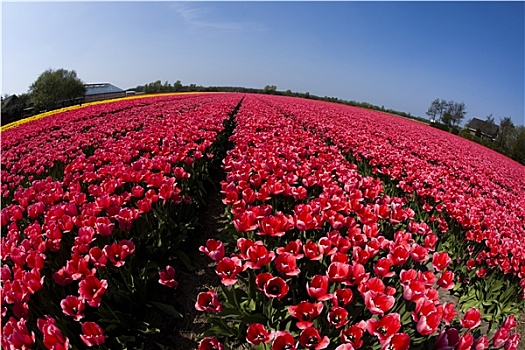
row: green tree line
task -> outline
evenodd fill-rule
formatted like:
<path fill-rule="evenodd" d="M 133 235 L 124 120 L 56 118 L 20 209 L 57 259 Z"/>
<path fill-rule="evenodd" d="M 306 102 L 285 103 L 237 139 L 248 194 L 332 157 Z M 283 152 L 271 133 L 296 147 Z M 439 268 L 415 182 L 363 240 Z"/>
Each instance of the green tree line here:
<path fill-rule="evenodd" d="M 27 116 L 27 109 L 32 108 L 33 113 L 57 108 L 81 102 L 86 91 L 83 81 L 79 78 L 74 70 L 56 69 L 58 70 L 48 69 L 41 74 L 29 88 L 27 93 L 19 95 L 15 102 L 2 109 L 2 124 L 20 119 Z M 525 126 L 515 126 L 510 118 L 501 118 L 498 135 L 495 140 L 484 140 L 478 135 L 473 135 L 466 130 L 459 127 L 467 112 L 465 104 L 437 98 L 432 102 L 426 113 L 431 119 L 430 125 L 454 133 L 482 144 L 525 164 Z M 285 91 L 278 90 L 276 85 L 267 85 L 262 88 L 254 88 L 223 86 L 210 86 L 206 87 L 195 84 L 183 85 L 179 79 L 172 84 L 166 81 L 157 80 L 128 90 L 146 94 L 155 93 L 184 92 L 236 92 L 269 94 L 298 97 L 337 103 L 384 112 L 428 123 L 427 119 L 404 112 L 391 109 L 365 102 L 350 101 L 328 96 L 321 97 L 305 92 L 294 92 L 289 89 Z M 489 114 L 486 121 L 494 123 L 494 118 Z M 4 100 L 8 97 L 5 94 L 2 98 L 2 107 L 4 107 Z"/>

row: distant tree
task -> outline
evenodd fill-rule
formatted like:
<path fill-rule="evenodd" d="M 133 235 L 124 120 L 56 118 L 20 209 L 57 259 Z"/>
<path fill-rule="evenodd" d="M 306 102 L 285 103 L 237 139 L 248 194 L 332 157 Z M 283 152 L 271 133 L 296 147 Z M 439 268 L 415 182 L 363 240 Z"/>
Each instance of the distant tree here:
<path fill-rule="evenodd" d="M 450 104 L 454 101 L 448 102 L 446 100 L 437 98 L 433 101 L 432 102 L 426 113 L 428 115 L 433 119 L 435 120 L 444 122 L 443 119 L 445 113 L 448 109 Z"/>
<path fill-rule="evenodd" d="M 435 99 L 431 104 L 426 113 L 427 115 L 431 117 L 431 120 L 435 121 L 438 114 L 438 108 L 440 101 L 439 99 Z"/>
<path fill-rule="evenodd" d="M 173 89 L 171 85 L 168 81 L 165 81 L 165 82 L 163 86 L 161 91 L 164 92 L 169 92 L 173 91 Z"/>
<path fill-rule="evenodd" d="M 515 130 L 515 134 L 514 143 L 512 149 L 512 155 L 511 153 L 512 158 L 521 163 L 521 164 L 525 164 L 525 126 L 519 125 L 521 126 L 516 127 Z"/>
<path fill-rule="evenodd" d="M 444 123 L 448 125 L 449 125 L 450 122 L 452 125 L 459 125 L 464 118 L 467 112 L 466 113 L 466 108 L 464 103 L 463 102 L 459 103 L 453 101 L 449 101 L 447 111 L 446 111 L 448 123 Z"/>
<path fill-rule="evenodd" d="M 153 92 L 155 93 L 162 92 L 163 86 L 162 87 L 162 82 L 159 80 L 158 80 L 153 83 Z"/>
<path fill-rule="evenodd" d="M 183 86 L 180 80 L 177 80 L 173 85 L 173 91 L 177 92 L 182 91 Z"/>
<path fill-rule="evenodd" d="M 495 125 L 495 120 L 492 114 L 491 112 L 491 114 L 486 116 L 486 122 L 491 124 L 494 125 Z"/>
<path fill-rule="evenodd" d="M 496 141 L 496 145 L 503 151 L 509 153 L 512 151 L 512 139 L 514 135 L 515 127 L 510 117 L 505 117 L 500 119 L 499 133 Z"/>
<path fill-rule="evenodd" d="M 444 112 L 440 119 L 445 125 L 450 126 L 451 126 L 453 118 L 452 114 L 447 110 L 448 111 Z"/>
<path fill-rule="evenodd" d="M 263 93 L 270 94 L 272 94 L 276 92 L 277 90 L 277 86 L 273 85 L 266 85 L 263 90 Z"/>
<path fill-rule="evenodd" d="M 37 79 L 29 88 L 29 92 L 34 103 L 37 108 L 49 110 L 59 107 L 58 103 L 62 101 L 69 101 L 69 104 L 73 104 L 76 98 L 81 97 L 85 94 L 86 89 L 82 81 L 77 76 L 76 72 L 72 70 L 59 69 L 55 70 L 49 69 L 42 73 Z"/>

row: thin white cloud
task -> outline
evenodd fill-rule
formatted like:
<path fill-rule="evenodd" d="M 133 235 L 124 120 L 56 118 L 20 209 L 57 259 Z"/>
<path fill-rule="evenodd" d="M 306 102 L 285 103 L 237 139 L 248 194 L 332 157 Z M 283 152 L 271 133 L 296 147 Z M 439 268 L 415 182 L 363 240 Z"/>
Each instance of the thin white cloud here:
<path fill-rule="evenodd" d="M 209 19 L 210 12 L 210 8 L 196 2 L 193 3 L 174 3 L 170 4 L 170 7 L 187 25 L 197 29 L 201 28 L 208 29 L 231 31 L 262 31 L 267 28 L 261 23 L 250 21 L 218 21 Z"/>

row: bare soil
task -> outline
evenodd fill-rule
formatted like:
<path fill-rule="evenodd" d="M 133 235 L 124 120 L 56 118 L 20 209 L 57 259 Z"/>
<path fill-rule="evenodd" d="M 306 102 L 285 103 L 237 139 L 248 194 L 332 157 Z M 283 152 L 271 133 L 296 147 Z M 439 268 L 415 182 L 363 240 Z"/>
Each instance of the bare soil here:
<path fill-rule="evenodd" d="M 520 341 L 518 346 L 518 350 L 525 350 L 525 313 L 521 313 L 523 314 L 519 315 L 518 324 L 516 330 L 516 334 L 517 332 L 520 336 Z"/>
<path fill-rule="evenodd" d="M 218 190 L 210 187 L 208 199 L 205 206 L 199 215 L 199 226 L 196 233 L 188 238 L 183 247 L 196 269 L 190 272 L 183 264 L 176 265 L 176 280 L 180 283 L 174 293 L 164 298 L 166 303 L 171 305 L 182 314 L 182 318 L 175 319 L 166 315 L 157 315 L 154 326 L 160 329 L 162 333 L 151 336 L 145 344 L 145 349 L 176 350 L 196 349 L 201 335 L 207 328 L 203 314 L 194 308 L 196 297 L 198 293 L 220 285 L 220 280 L 214 270 L 215 263 L 204 254 L 199 251 L 199 247 L 205 244 L 207 239 L 212 238 L 217 239 L 222 226 L 219 222 L 225 209 Z"/>

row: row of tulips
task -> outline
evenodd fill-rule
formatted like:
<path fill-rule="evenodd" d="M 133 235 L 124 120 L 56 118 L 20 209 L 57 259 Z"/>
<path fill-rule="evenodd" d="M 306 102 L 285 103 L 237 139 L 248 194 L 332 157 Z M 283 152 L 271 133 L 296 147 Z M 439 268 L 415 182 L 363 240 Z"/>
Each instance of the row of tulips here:
<path fill-rule="evenodd" d="M 257 347 L 322 349 L 393 348 L 515 348 L 520 336 L 513 334 L 516 322 L 505 302 L 476 297 L 479 283 L 506 300 L 518 284 L 508 276 L 522 279 L 519 256 L 523 248 L 510 239 L 523 229 L 522 184 L 517 178 L 521 171 L 498 159 L 487 164 L 471 155 L 465 165 L 448 146 L 458 140 L 437 140 L 434 132 L 409 125 L 416 133 L 410 140 L 399 121 L 360 110 L 305 100 L 238 94 L 205 94 L 181 96 L 162 96 L 93 106 L 48 117 L 2 133 L 1 287 L 3 348 L 59 348 L 94 346 L 117 348 L 156 331 L 146 321 L 144 309 L 155 308 L 176 317 L 182 317 L 172 307 L 150 299 L 157 288 L 176 288 L 185 282 L 177 279 L 173 263 L 192 264 L 179 246 L 193 227 L 196 209 L 205 198 L 203 183 L 227 143 L 224 137 L 237 108 L 234 147 L 223 161 L 227 179 L 222 184 L 223 201 L 227 206 L 229 241 L 210 240 L 199 249 L 213 260 L 222 283 L 221 291 L 209 290 L 196 296 L 195 309 L 205 312 L 211 325 L 199 347 L 205 349 L 235 347 L 247 342 Z M 475 304 L 445 302 L 443 297 L 463 284 L 476 292 Z M 487 302 L 500 311 L 500 319 L 494 318 L 488 336 L 481 333 L 482 308 Z M 499 213 L 510 221 L 501 227 L 503 234 L 495 235 L 495 210 L 507 204 L 509 213 Z M 501 178 L 489 168 L 480 175 L 473 171 L 504 163 L 509 175 Z M 498 264 L 506 273 L 506 286 L 492 267 Z M 471 258 L 462 261 L 464 248 Z M 433 142 L 443 149 L 440 155 Z"/>
<path fill-rule="evenodd" d="M 1 255 L 2 349 L 42 348 L 55 349 L 79 348 L 103 345 L 109 348 L 116 348 L 157 331 L 144 321 L 148 308 L 156 307 L 174 316 L 181 316 L 169 306 L 150 299 L 155 288 L 176 288 L 178 284 L 172 262 L 191 263 L 179 246 L 187 235 L 195 221 L 195 206 L 204 194 L 197 190 L 219 146 L 217 140 L 242 97 L 236 94 L 222 95 L 202 95 L 157 97 L 151 99 L 124 101 L 67 112 L 26 124 L 2 133 L 2 170 Z"/>
<path fill-rule="evenodd" d="M 415 193 L 437 209 L 443 211 L 460 224 L 465 233 L 465 238 L 471 242 L 482 242 L 487 248 L 475 257 L 476 264 L 500 269 L 503 273 L 510 273 L 525 279 L 525 246 L 522 238 L 525 233 L 525 171 L 523 166 L 497 153 L 459 137 L 412 121 L 362 109 L 325 103 L 302 101 L 273 97 L 271 103 L 285 113 L 294 116 L 304 126 L 313 130 L 324 138 L 329 138 L 345 153 L 352 152 L 354 156 L 365 160 L 374 167 L 375 171 L 397 181 L 400 188 L 408 194 Z"/>
<path fill-rule="evenodd" d="M 62 171 L 63 166 L 78 158 L 83 152 L 87 157 L 97 148 L 101 147 L 105 142 L 120 139 L 130 131 L 139 131 L 150 121 L 143 118 L 144 114 L 148 114 L 150 119 L 157 117 L 162 114 L 157 111 L 165 111 L 169 113 L 181 114 L 202 104 L 209 103 L 212 99 L 211 95 L 206 98 L 191 95 L 176 97 L 177 105 L 173 105 L 174 97 L 161 96 L 150 98 L 121 101 L 87 107 L 50 116 L 41 121 L 36 121 L 15 130 L 2 133 L 2 157 L 1 162 L 2 198 L 4 202 L 12 200 L 13 192 L 22 182 L 26 185 L 36 179 L 44 178 L 49 175 L 55 178 L 63 176 Z M 107 119 L 122 118 L 126 123 L 107 123 Z M 105 128 L 99 127 L 103 123 Z"/>
<path fill-rule="evenodd" d="M 481 314 L 477 308 L 470 308 L 462 315 L 458 315 L 455 305 L 440 298 L 456 285 L 454 272 L 449 269 L 453 259 L 447 252 L 435 250 L 440 239 L 437 224 L 418 221 L 406 198 L 389 196 L 384 193 L 384 183 L 377 178 L 360 174 L 356 166 L 343 157 L 338 147 L 326 145 L 322 138 L 310 132 L 306 126 L 282 114 L 283 106 L 276 107 L 274 97 L 257 97 L 248 95 L 236 115 L 237 126 L 231 139 L 235 143 L 224 162 L 226 181 L 222 183 L 223 201 L 227 206 L 231 239 L 228 243 L 211 238 L 200 250 L 216 262 L 216 272 L 222 283 L 219 291 L 209 290 L 198 294 L 195 308 L 206 313 L 211 326 L 200 343 L 199 349 L 237 348 L 243 344 L 275 349 L 354 349 L 361 348 L 406 349 L 413 347 L 445 349 L 452 348 L 466 349 L 495 347 L 516 348 L 519 334 L 511 334 L 517 323 L 512 315 L 490 336 L 480 334 Z"/>
<path fill-rule="evenodd" d="M 525 292 L 525 246 L 522 238 L 525 233 L 525 170 L 523 166 L 497 153 L 457 136 L 407 120 L 376 112 L 332 104 L 272 97 L 270 103 L 311 131 L 340 148 L 348 159 L 357 159 L 358 163 L 398 189 L 398 195 L 410 198 L 415 210 L 428 213 L 428 220 L 435 220 L 440 223 L 441 232 L 440 247 L 459 259 L 452 268 L 461 280 L 454 290 L 463 309 L 473 306 L 486 309 L 486 321 L 499 323 L 507 314 L 522 311 Z"/>

